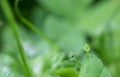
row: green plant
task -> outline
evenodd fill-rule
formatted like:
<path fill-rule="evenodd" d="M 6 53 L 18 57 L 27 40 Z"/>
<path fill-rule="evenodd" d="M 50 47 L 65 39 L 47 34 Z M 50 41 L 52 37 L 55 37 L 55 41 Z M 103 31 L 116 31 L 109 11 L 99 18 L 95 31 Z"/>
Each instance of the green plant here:
<path fill-rule="evenodd" d="M 119 31 L 114 33 L 113 28 L 112 28 L 108 25 L 110 29 L 106 28 L 107 27 L 104 28 L 102 33 L 96 35 L 94 30 L 100 26 L 96 26 L 96 24 L 104 22 L 105 24 L 104 26 L 109 23 L 113 19 L 115 19 L 115 14 L 119 14 L 119 3 L 111 1 L 107 3 L 103 3 L 97 7 L 99 9 L 95 10 L 91 8 L 88 8 L 92 10 L 91 11 L 87 8 L 95 1 L 91 0 L 78 0 L 80 1 L 74 0 L 66 0 L 67 4 L 66 3 L 65 5 L 65 0 L 61 1 L 53 0 L 50 2 L 47 0 L 36 0 L 45 7 L 47 10 L 52 13 L 48 14 L 44 22 L 44 29 L 40 29 L 33 24 L 25 18 L 23 16 L 20 12 L 18 6 L 19 0 L 15 0 L 14 10 L 15 8 L 16 17 L 12 9 L 12 8 L 7 0 L 1 0 L 0 5 L 5 16 L 7 20 L 7 27 L 5 27 L 3 34 L 3 38 L 7 40 L 4 41 L 5 47 L 9 47 L 7 48 L 3 48 L 3 52 L 1 52 L 0 57 L 0 63 L 1 61 L 0 68 L 0 76 L 3 77 L 113 77 L 118 77 L 119 75 L 118 76 L 119 71 L 115 74 L 114 68 L 119 68 L 119 43 L 117 43 L 117 47 L 113 47 L 112 43 L 116 43 L 116 41 L 113 41 L 115 37 L 115 39 L 119 40 Z M 108 11 L 110 12 L 107 16 L 107 12 L 102 18 L 101 16 L 100 20 L 96 18 L 102 10 L 104 13 L 103 7 L 107 8 L 112 7 L 114 7 Z M 108 52 L 112 50 L 113 51 L 114 57 L 112 57 L 110 53 Z M 27 29 L 23 27 L 21 23 L 22 23 L 31 31 L 27 31 Z M 107 67 L 111 71 L 112 75 L 108 72 Z M 90 21 L 92 20 L 97 19 L 95 23 Z M 96 56 L 98 55 L 103 61 L 103 62 Z M 15 20 L 18 17 L 19 22 Z M 106 19 L 102 20 L 105 15 Z M 112 63 L 113 67 L 109 65 Z M 111 6 L 112 3 L 115 7 Z M 35 36 L 36 33 L 39 37 Z M 13 42 L 16 40 L 15 45 Z M 10 41 L 7 44 L 6 41 Z M 34 45 L 32 45 L 28 43 L 32 43 Z M 11 31 L 11 29 L 13 34 L 12 36 Z M 91 25 L 93 26 L 87 26 L 89 25 L 87 24 Z M 87 42 L 89 44 L 86 44 L 86 40 Z M 58 5 L 58 7 L 55 6 Z M 81 23 L 78 22 L 81 21 Z M 118 63 L 115 62 L 118 61 Z M 103 64 L 104 62 L 105 66 Z M 35 34 L 32 33 L 34 32 Z"/>

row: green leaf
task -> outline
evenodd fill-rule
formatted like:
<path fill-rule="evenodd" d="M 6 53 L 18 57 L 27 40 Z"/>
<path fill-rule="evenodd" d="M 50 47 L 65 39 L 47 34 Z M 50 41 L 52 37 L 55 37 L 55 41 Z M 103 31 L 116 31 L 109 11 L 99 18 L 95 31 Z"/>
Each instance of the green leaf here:
<path fill-rule="evenodd" d="M 59 75 L 61 77 L 78 77 L 78 71 L 77 73 L 76 69 L 72 68 L 63 68 L 65 69 L 60 69 L 55 71 L 55 74 Z"/>
<path fill-rule="evenodd" d="M 103 65 L 101 60 L 99 59 L 94 55 L 90 55 L 89 58 L 86 59 L 83 63 L 81 67 L 81 68 L 80 72 L 79 77 L 111 77 L 111 76 L 108 71 L 107 71 Z"/>
<path fill-rule="evenodd" d="M 101 72 L 100 77 L 111 77 L 111 75 L 105 67 L 102 71 L 102 74 Z"/>

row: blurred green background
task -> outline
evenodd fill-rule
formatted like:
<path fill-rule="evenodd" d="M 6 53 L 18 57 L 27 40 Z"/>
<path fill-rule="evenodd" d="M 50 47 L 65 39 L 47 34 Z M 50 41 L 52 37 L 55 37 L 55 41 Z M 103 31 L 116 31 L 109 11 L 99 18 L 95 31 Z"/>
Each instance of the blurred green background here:
<path fill-rule="evenodd" d="M 40 77 L 40 74 L 44 72 L 49 71 L 53 68 L 57 66 L 57 63 L 60 64 L 58 60 L 73 53 L 80 59 L 82 59 L 85 54 L 85 52 L 83 52 L 83 48 L 86 43 L 90 45 L 91 49 L 91 52 L 101 59 L 104 65 L 108 70 L 111 73 L 112 77 L 119 77 L 120 75 L 120 1 L 118 0 L 21 0 L 18 5 L 21 13 L 23 17 L 24 17 L 29 21 L 34 24 L 37 29 L 42 31 L 47 37 L 45 38 L 40 37 L 35 34 L 28 26 L 25 26 L 26 24 L 22 22 L 15 12 L 14 4 L 15 0 L 8 0 L 10 5 L 16 21 L 18 25 L 18 29 L 23 48 L 24 48 L 26 56 L 27 61 L 28 59 L 29 66 L 34 69 L 33 70 L 35 77 Z M 17 44 L 10 28 L 9 23 L 6 19 L 4 12 L 3 12 L 1 6 L 0 9 L 0 66 L 1 70 L 2 68 L 6 70 L 5 72 L 9 69 L 5 66 L 10 66 L 10 70 L 11 68 L 15 73 L 16 74 L 11 74 L 7 77 L 24 77 L 24 69 L 17 69 L 22 66 L 21 61 L 20 56 L 19 56 Z M 46 74 L 47 75 L 43 77 L 58 77 L 56 76 L 50 76 Z M 76 62 L 76 65 L 71 63 L 70 66 L 78 66 Z M 52 45 L 47 39 L 49 38 L 52 42 Z M 76 74 L 72 77 L 79 77 Z M 42 67 L 42 66 L 46 67 L 41 71 Z M 65 77 L 71 77 L 66 75 Z M 5 76 L 0 76 L 0 77 L 4 77 Z M 51 46 L 55 44 L 55 46 Z M 50 60 L 51 62 L 48 61 Z M 72 69 L 67 69 L 70 70 Z M 65 76 L 60 76 L 63 77 Z"/>

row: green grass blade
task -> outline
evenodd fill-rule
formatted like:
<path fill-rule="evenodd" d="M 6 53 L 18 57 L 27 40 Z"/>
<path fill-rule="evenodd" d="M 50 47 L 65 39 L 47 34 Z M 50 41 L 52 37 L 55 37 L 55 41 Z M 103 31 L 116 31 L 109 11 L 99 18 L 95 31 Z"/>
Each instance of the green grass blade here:
<path fill-rule="evenodd" d="M 15 7 L 15 11 L 20 20 L 29 28 L 33 31 L 44 40 L 46 41 L 52 46 L 53 50 L 58 51 L 60 49 L 58 47 L 53 40 L 48 37 L 44 32 L 37 28 L 36 28 L 34 24 L 33 24 L 23 17 L 19 10 L 18 5 L 18 4 L 20 0 L 16 0 L 15 2 L 14 9 Z"/>
<path fill-rule="evenodd" d="M 20 55 L 24 66 L 26 72 L 26 76 L 28 77 L 32 77 L 31 74 L 29 67 L 27 63 L 27 59 L 26 61 L 24 50 L 20 41 L 20 39 L 17 28 L 17 24 L 14 18 L 14 16 L 11 10 L 9 3 L 8 4 L 7 0 L 1 0 L 0 3 L 2 4 L 0 4 L 5 15 L 10 25 L 14 35 L 17 43 L 18 45 Z"/>

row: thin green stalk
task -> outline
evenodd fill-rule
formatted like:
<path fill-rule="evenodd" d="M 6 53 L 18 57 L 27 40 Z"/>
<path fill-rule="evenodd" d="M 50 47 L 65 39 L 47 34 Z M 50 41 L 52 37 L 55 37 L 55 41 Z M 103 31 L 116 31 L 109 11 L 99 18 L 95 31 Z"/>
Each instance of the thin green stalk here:
<path fill-rule="evenodd" d="M 18 33 L 17 24 L 15 20 L 12 12 L 9 4 L 7 0 L 0 0 L 0 3 L 2 4 L 0 4 L 5 15 L 10 25 L 13 32 L 15 38 L 18 45 L 20 55 L 24 66 L 24 68 L 26 72 L 26 77 L 32 77 L 30 70 L 27 63 L 27 59 L 26 61 L 24 50 L 20 41 L 20 38 Z"/>
<path fill-rule="evenodd" d="M 20 20 L 29 28 L 32 30 L 39 36 L 46 41 L 52 46 L 55 51 L 58 51 L 59 48 L 58 47 L 54 42 L 55 41 L 53 41 L 45 34 L 44 33 L 44 32 L 37 28 L 36 28 L 34 24 L 33 24 L 23 17 L 19 10 L 18 5 L 18 4 L 20 0 L 16 0 L 15 2 L 14 9 L 15 7 L 15 11 Z"/>

